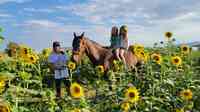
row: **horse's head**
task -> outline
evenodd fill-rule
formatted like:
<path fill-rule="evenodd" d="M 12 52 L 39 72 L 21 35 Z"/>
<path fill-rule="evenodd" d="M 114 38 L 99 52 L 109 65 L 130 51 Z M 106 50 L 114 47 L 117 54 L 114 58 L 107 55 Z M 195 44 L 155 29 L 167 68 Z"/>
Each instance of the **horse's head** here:
<path fill-rule="evenodd" d="M 79 63 L 81 59 L 81 58 L 85 51 L 84 40 L 84 32 L 79 36 L 77 36 L 75 32 L 74 34 L 74 38 L 72 44 L 73 49 L 72 60 L 77 63 Z"/>

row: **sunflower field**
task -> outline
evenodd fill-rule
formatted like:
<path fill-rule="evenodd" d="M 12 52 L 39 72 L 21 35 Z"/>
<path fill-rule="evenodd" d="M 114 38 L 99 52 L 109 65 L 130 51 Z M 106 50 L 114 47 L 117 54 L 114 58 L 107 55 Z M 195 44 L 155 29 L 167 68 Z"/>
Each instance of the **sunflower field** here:
<path fill-rule="evenodd" d="M 166 32 L 165 36 L 166 40 L 165 42 L 155 43 L 153 47 L 145 47 L 140 44 L 134 44 L 130 47 L 137 57 L 144 61 L 144 64 L 132 70 L 126 70 L 121 61 L 114 60 L 112 69 L 105 75 L 103 66 L 101 65 L 94 67 L 86 56 L 84 58 L 81 65 L 77 65 L 71 61 L 66 63 L 68 68 L 70 71 L 70 79 L 71 85 L 69 91 L 65 91 L 66 88 L 63 83 L 62 90 L 62 98 L 57 99 L 55 95 L 55 89 L 53 76 L 48 66 L 47 58 L 51 52 L 51 48 L 46 48 L 40 52 L 38 52 L 26 45 L 19 44 L 12 42 L 10 42 L 5 50 L 0 51 L 0 112 L 200 112 L 200 57 L 196 55 L 194 57 L 194 51 L 187 45 L 176 46 L 175 41 L 176 41 L 171 32 Z M 67 49 L 66 53 L 70 56 L 72 55 L 71 51 Z M 4 38 L 2 36 L 0 39 L 3 43 Z"/>

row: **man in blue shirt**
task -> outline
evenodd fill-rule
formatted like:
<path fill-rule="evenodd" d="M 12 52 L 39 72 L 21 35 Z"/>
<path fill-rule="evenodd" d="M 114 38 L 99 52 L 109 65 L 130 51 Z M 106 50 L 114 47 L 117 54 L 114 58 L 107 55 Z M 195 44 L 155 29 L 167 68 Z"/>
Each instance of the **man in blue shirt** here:
<path fill-rule="evenodd" d="M 69 92 L 68 89 L 70 85 L 69 79 L 68 81 L 67 79 L 69 76 L 66 64 L 68 60 L 68 56 L 64 53 L 64 51 L 61 47 L 59 42 L 55 41 L 54 43 L 53 41 L 53 51 L 49 57 L 48 60 L 50 67 L 51 71 L 55 74 L 54 75 L 56 86 L 56 95 L 57 97 L 61 97 L 61 83 L 63 80 L 67 89 L 67 92 Z"/>

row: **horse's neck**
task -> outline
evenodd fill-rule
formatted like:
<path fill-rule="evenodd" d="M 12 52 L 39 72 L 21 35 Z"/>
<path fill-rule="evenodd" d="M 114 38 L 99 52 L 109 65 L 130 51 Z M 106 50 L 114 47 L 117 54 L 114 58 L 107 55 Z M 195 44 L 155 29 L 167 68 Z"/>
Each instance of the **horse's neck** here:
<path fill-rule="evenodd" d="M 101 46 L 95 43 L 88 39 L 85 39 L 86 49 L 86 53 L 87 55 L 94 64 L 97 64 L 100 60 L 101 62 L 101 57 L 106 54 L 104 53 L 105 51 L 105 49 Z"/>

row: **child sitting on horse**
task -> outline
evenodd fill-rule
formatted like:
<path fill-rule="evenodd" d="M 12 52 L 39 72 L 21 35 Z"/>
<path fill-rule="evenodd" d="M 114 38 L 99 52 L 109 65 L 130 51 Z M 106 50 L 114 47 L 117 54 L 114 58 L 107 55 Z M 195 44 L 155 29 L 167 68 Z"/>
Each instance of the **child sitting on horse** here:
<path fill-rule="evenodd" d="M 112 27 L 111 34 L 111 48 L 114 48 L 114 53 L 117 59 L 121 61 L 126 65 L 126 61 L 124 56 L 126 49 L 127 51 L 128 45 L 128 39 L 127 30 L 127 26 L 124 25 L 120 27 L 120 31 L 118 34 L 118 28 L 116 26 Z"/>

